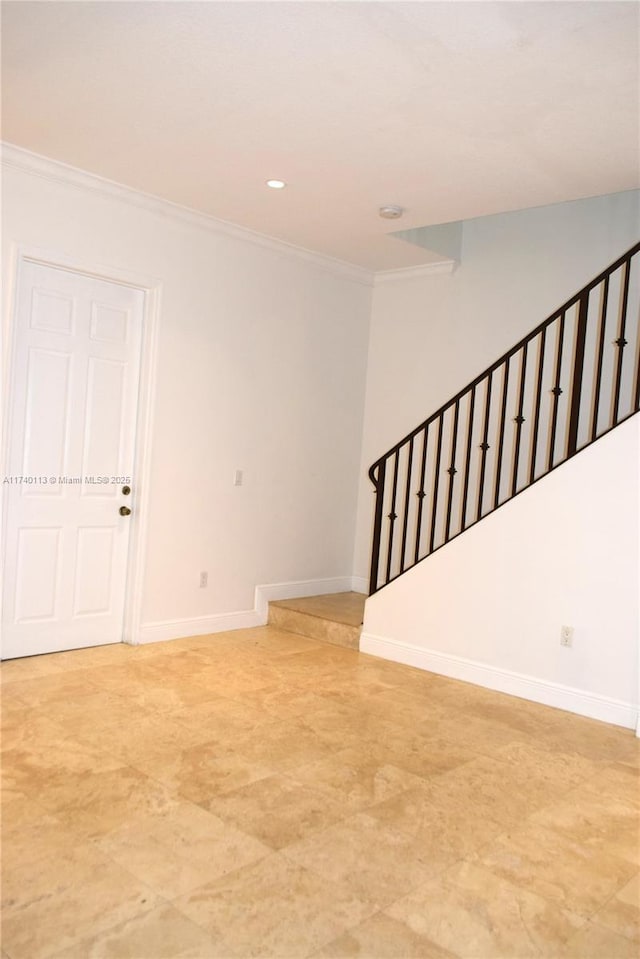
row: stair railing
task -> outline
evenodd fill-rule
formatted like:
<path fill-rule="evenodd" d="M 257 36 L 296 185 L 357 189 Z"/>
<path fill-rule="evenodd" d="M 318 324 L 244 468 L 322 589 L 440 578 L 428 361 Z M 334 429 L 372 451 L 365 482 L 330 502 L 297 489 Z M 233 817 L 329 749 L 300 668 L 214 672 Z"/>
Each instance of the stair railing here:
<path fill-rule="evenodd" d="M 376 491 L 369 592 L 376 592 L 639 410 L 640 405 L 640 242 L 625 253 L 372 465 L 368 473 Z"/>

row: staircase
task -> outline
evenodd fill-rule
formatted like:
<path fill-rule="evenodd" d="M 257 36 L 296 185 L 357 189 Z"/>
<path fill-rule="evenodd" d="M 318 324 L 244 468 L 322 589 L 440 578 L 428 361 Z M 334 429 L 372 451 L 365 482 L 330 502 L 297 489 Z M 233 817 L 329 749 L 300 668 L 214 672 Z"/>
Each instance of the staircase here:
<path fill-rule="evenodd" d="M 376 492 L 369 595 L 378 591 L 640 410 L 640 242 L 591 281 L 437 411 L 378 459 L 368 471 Z M 359 648 L 366 596 L 351 592 L 269 602 L 268 623 L 277 628 L 354 650 Z"/>
<path fill-rule="evenodd" d="M 640 248 L 639 242 L 579 291 L 473 381 L 376 461 L 368 472 L 375 491 L 370 596 L 640 410 Z"/>
<path fill-rule="evenodd" d="M 354 592 L 340 593 L 269 602 L 268 624 L 272 626 L 317 640 L 350 649 L 358 650 L 366 595 Z"/>

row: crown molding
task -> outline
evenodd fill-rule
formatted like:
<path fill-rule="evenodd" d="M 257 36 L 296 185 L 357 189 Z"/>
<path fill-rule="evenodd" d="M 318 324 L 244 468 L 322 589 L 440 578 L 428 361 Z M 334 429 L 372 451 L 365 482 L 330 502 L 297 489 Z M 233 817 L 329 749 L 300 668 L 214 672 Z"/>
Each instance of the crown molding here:
<path fill-rule="evenodd" d="M 375 274 L 369 270 L 246 228 L 127 186 L 22 148 L 5 141 L 0 141 L 1 165 L 52 181 L 123 202 L 143 210 L 186 223 L 207 231 L 249 243 L 304 262 L 337 276 L 369 287 L 373 286 Z"/>
<path fill-rule="evenodd" d="M 391 270 L 379 271 L 374 274 L 374 286 L 384 285 L 414 279 L 419 279 L 436 275 L 447 275 L 452 273 L 458 265 L 458 261 L 451 259 L 424 264 L 411 267 L 395 269 Z"/>
<path fill-rule="evenodd" d="M 6 141 L 0 141 L 0 158 L 3 167 L 11 168 L 57 183 L 61 183 L 82 191 L 117 200 L 140 209 L 211 232 L 255 245 L 294 259 L 300 260 L 331 274 L 368 287 L 443 274 L 451 274 L 458 264 L 456 260 L 446 260 L 409 267 L 375 272 L 359 266 L 318 253 L 162 198 L 127 186 L 17 146 Z"/>

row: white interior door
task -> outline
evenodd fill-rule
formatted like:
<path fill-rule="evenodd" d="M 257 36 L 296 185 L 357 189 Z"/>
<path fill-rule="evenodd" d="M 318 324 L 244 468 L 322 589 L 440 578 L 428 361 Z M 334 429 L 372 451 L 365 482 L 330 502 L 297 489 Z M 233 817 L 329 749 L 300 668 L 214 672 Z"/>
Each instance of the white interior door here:
<path fill-rule="evenodd" d="M 29 261 L 20 262 L 15 321 L 7 475 L 2 478 L 5 502 L 5 538 L 3 608 L 3 659 L 122 641 L 129 535 L 136 502 L 136 483 L 133 475 L 144 293 L 140 290 Z M 131 515 L 120 515 L 121 506 L 132 510 Z"/>

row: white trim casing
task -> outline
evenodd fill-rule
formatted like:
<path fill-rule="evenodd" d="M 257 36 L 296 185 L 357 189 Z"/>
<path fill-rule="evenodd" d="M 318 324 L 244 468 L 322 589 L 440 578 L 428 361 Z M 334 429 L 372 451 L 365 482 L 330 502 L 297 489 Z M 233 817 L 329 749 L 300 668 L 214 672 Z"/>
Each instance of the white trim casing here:
<path fill-rule="evenodd" d="M 632 704 L 594 694 L 574 688 L 486 665 L 472 660 L 418 647 L 414 645 L 363 632 L 360 641 L 361 652 L 466 682 L 573 713 L 634 730 L 638 719 L 638 708 Z"/>
<path fill-rule="evenodd" d="M 151 463 L 154 426 L 158 332 L 160 316 L 162 288 L 159 283 L 154 287 L 146 287 L 145 292 L 143 339 L 140 370 L 134 475 L 137 479 L 138 494 L 134 512 L 136 521 L 133 525 L 128 564 L 127 587 L 123 628 L 123 642 L 133 645 L 136 641 L 142 619 L 143 586 L 148 535 Z"/>

